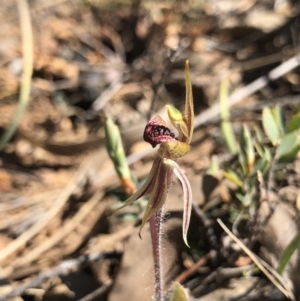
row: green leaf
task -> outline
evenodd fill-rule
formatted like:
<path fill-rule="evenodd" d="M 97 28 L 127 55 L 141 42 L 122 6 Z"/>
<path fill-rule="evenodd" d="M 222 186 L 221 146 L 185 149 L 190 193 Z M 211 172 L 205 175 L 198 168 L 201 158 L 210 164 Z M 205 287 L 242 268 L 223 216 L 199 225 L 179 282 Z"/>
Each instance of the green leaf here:
<path fill-rule="evenodd" d="M 269 107 L 265 107 L 263 110 L 262 115 L 262 122 L 264 130 L 267 136 L 274 146 L 278 144 L 280 137 L 280 133 L 273 115 L 271 110 Z"/>
<path fill-rule="evenodd" d="M 286 129 L 287 133 L 291 132 L 295 130 L 298 130 L 300 127 L 300 112 L 296 114 L 295 114 L 288 123 Z"/>
<path fill-rule="evenodd" d="M 272 160 L 272 154 L 270 149 L 266 146 L 264 146 L 264 158 L 267 162 L 271 162 Z"/>
<path fill-rule="evenodd" d="M 300 246 L 300 231 L 289 244 L 285 250 L 284 251 L 279 261 L 279 266 L 278 264 L 277 272 L 281 275 L 282 275 L 290 259 L 294 253 Z"/>
<path fill-rule="evenodd" d="M 287 153 L 294 147 L 297 142 L 297 132 L 295 131 L 293 131 L 284 136 L 280 144 L 277 148 L 276 152 L 279 157 Z"/>
<path fill-rule="evenodd" d="M 227 147 L 231 154 L 236 154 L 238 150 L 237 148 L 237 144 L 234 133 L 233 129 L 232 124 L 230 121 L 230 113 L 228 104 L 229 86 L 228 80 L 224 79 L 223 81 L 222 79 L 219 95 L 220 104 L 221 112 L 221 128 Z"/>
<path fill-rule="evenodd" d="M 243 151 L 239 151 L 238 155 L 238 159 L 244 175 L 248 174 L 247 173 L 247 166 L 246 157 Z"/>
<path fill-rule="evenodd" d="M 241 141 L 241 150 L 244 154 L 246 159 L 246 162 L 247 174 L 250 174 L 252 172 L 255 160 L 255 155 L 254 148 L 251 135 L 249 128 L 245 123 L 242 128 Z"/>
<path fill-rule="evenodd" d="M 272 161 L 272 154 L 269 148 L 263 144 L 263 140 L 261 134 L 261 133 L 258 127 L 255 128 L 255 129 L 257 140 L 254 145 L 257 152 L 260 157 L 255 163 L 255 165 L 253 171 L 251 175 L 253 175 L 257 173 L 257 171 L 260 171 L 264 176 L 268 170 L 270 166 L 270 162 Z"/>
<path fill-rule="evenodd" d="M 257 141 L 262 144 L 263 142 L 263 136 L 261 131 L 259 127 L 258 126 L 254 126 L 255 136 Z"/>
<path fill-rule="evenodd" d="M 298 135 L 296 130 L 285 135 L 282 140 L 276 151 L 276 155 L 278 159 L 283 159 L 288 161 L 294 159 L 298 152 L 300 147 L 300 143 Z"/>
<path fill-rule="evenodd" d="M 220 170 L 219 166 L 218 157 L 215 155 L 214 154 L 211 158 L 210 164 L 208 170 L 207 168 L 206 174 L 210 175 L 214 175 Z"/>
<path fill-rule="evenodd" d="M 256 174 L 258 170 L 259 171 L 264 175 L 266 174 L 270 166 L 270 161 L 266 161 L 265 159 L 261 158 L 259 159 L 258 159 L 254 167 L 253 175 L 254 174 Z"/>
<path fill-rule="evenodd" d="M 282 111 L 280 107 L 278 106 L 274 106 L 276 107 L 272 109 L 272 113 L 275 121 L 277 125 L 277 127 L 281 136 L 283 136 L 285 133 L 283 121 L 282 115 Z"/>
<path fill-rule="evenodd" d="M 264 151 L 264 146 L 260 143 L 257 141 L 255 141 L 254 145 L 257 152 L 260 157 L 263 158 L 265 154 Z"/>
<path fill-rule="evenodd" d="M 180 283 L 176 282 L 174 285 L 173 291 L 171 297 L 169 301 L 188 301 L 188 295 L 186 291 L 181 285 Z"/>
<path fill-rule="evenodd" d="M 105 122 L 104 128 L 105 130 L 105 142 L 108 153 L 110 157 L 114 164 L 115 169 L 120 179 L 126 178 L 130 180 L 131 176 L 125 153 L 123 146 L 119 129 L 117 126 L 110 117 L 106 117 Z"/>
<path fill-rule="evenodd" d="M 242 193 L 238 192 L 235 194 L 235 196 L 237 199 L 238 200 L 241 202 L 242 202 L 244 195 Z M 234 220 L 235 220 L 237 216 L 233 219 Z"/>
<path fill-rule="evenodd" d="M 279 158 L 279 162 L 281 163 L 285 162 L 285 163 L 293 161 L 296 157 L 298 153 L 300 150 L 300 144 L 298 143 L 290 152 L 283 155 Z"/>
<path fill-rule="evenodd" d="M 241 203 L 244 205 L 242 206 L 249 207 L 251 205 L 252 201 L 252 196 L 249 194 L 245 194 L 242 198 Z"/>
<path fill-rule="evenodd" d="M 242 181 L 237 174 L 238 173 L 236 173 L 232 170 L 228 170 L 224 172 L 223 175 L 228 179 L 237 185 L 237 186 L 242 187 L 243 187 L 243 183 Z"/>

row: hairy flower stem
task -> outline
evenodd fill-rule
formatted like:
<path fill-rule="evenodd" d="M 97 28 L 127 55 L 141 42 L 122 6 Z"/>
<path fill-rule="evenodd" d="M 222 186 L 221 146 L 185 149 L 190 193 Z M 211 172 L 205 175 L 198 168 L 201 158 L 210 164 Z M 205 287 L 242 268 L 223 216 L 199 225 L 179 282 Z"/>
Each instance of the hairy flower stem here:
<path fill-rule="evenodd" d="M 160 209 L 149 219 L 151 236 L 152 242 L 153 255 L 154 265 L 154 275 L 155 301 L 162 301 L 164 300 L 163 291 L 164 293 L 163 276 L 161 249 L 161 235 L 162 213 L 162 209 Z"/>

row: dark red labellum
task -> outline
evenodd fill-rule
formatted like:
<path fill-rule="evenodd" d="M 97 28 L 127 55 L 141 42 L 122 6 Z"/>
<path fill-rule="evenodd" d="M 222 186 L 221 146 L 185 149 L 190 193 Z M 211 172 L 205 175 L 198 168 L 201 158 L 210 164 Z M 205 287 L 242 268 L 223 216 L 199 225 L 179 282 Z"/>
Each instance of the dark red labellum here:
<path fill-rule="evenodd" d="M 164 125 L 163 126 L 164 122 L 159 116 L 154 116 L 149 122 L 146 126 L 145 128 L 143 137 L 146 142 L 150 143 L 153 148 L 158 144 L 162 143 L 163 142 L 172 141 L 176 139 L 174 134 L 169 128 Z"/>

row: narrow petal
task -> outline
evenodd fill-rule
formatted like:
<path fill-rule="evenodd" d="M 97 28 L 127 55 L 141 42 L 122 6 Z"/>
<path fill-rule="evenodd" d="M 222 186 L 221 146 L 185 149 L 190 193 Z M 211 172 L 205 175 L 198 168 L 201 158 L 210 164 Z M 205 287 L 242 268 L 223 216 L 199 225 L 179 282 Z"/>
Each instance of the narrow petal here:
<path fill-rule="evenodd" d="M 188 60 L 187 59 L 185 67 L 186 87 L 186 94 L 185 109 L 185 113 L 184 120 L 188 129 L 188 134 L 187 141 L 183 141 L 189 143 L 190 143 L 193 134 L 194 124 L 194 108 L 192 91 L 192 87 L 190 75 L 189 64 Z"/>
<path fill-rule="evenodd" d="M 190 222 L 190 218 L 192 206 L 192 192 L 190 184 L 187 178 L 178 165 L 174 160 L 173 162 L 173 166 L 174 170 L 173 171 L 180 181 L 182 185 L 183 191 L 184 204 L 183 217 L 183 237 L 185 244 L 189 247 L 187 240 L 187 234 Z"/>
<path fill-rule="evenodd" d="M 159 168 L 161 159 L 160 158 L 156 158 L 154 162 L 150 171 L 149 175 L 143 185 L 131 196 L 126 200 L 122 206 L 114 210 L 111 214 L 112 215 L 116 212 L 125 207 L 131 204 L 143 196 L 148 194 L 153 190 L 155 183 L 155 175 L 157 174 L 158 168 Z"/>
<path fill-rule="evenodd" d="M 165 202 L 166 201 L 168 192 L 171 185 L 172 179 L 172 166 L 169 165 L 164 163 L 164 160 L 161 160 L 161 163 L 157 173 L 156 176 L 154 189 L 153 189 L 142 220 L 142 224 L 140 228 L 139 235 L 141 238 L 141 232 L 143 228 L 147 222 L 151 217 L 153 215 L 160 209 L 161 209 Z"/>

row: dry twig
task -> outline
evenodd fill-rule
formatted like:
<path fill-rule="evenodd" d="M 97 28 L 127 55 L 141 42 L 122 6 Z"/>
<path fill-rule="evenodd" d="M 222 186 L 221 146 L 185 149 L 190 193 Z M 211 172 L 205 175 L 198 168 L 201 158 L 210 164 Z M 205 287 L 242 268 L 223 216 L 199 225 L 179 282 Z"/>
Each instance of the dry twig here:
<path fill-rule="evenodd" d="M 80 209 L 74 217 L 69 221 L 61 228 L 57 231 L 56 231 L 54 235 L 32 250 L 23 257 L 19 258 L 13 265 L 13 267 L 16 267 L 31 263 L 37 259 L 41 255 L 46 252 L 52 247 L 53 247 L 58 243 L 76 228 L 82 221 L 99 203 L 103 195 L 103 191 L 97 191 Z M 101 211 L 103 212 L 105 208 L 103 203 L 99 205 L 103 207 Z"/>
<path fill-rule="evenodd" d="M 82 164 L 78 170 L 78 171 L 73 177 L 70 181 L 70 184 L 58 195 L 57 199 L 49 210 L 44 218 L 39 221 L 13 241 L 6 247 L 0 251 L 0 262 L 2 262 L 13 253 L 20 249 L 23 246 L 33 237 L 37 234 L 44 228 L 48 225 L 49 221 L 53 219 L 62 209 L 68 200 L 73 191 L 74 191 L 80 182 L 83 177 L 85 177 L 89 168 L 93 162 L 89 156 Z"/>
<path fill-rule="evenodd" d="M 77 271 L 94 262 L 104 259 L 110 258 L 114 258 L 120 255 L 119 253 L 105 253 L 100 252 L 87 255 L 83 255 L 77 258 L 64 261 L 57 266 L 47 271 L 43 271 L 30 281 L 22 284 L 14 288 L 11 292 L 0 297 L 0 301 L 7 301 L 9 298 L 13 298 L 22 295 L 27 289 L 32 288 L 36 288 L 40 286 L 45 280 L 58 276 L 68 275 L 72 271 Z"/>
<path fill-rule="evenodd" d="M 281 282 L 282 282 L 281 276 L 273 269 L 266 263 L 264 262 L 260 259 L 245 246 L 243 242 L 236 237 L 226 226 L 220 219 L 217 219 L 217 221 L 223 229 L 229 236 L 232 240 L 234 240 L 240 247 L 250 258 L 265 275 L 287 298 L 291 300 L 295 300 L 295 298 L 292 292 L 292 291 L 286 289 Z"/>

